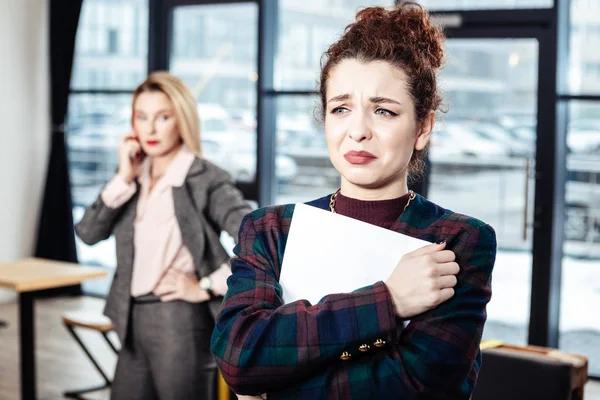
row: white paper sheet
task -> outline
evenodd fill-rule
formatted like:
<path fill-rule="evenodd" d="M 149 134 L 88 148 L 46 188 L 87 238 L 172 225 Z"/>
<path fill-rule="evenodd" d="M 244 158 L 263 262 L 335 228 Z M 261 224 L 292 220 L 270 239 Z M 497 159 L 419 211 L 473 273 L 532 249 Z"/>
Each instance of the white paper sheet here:
<path fill-rule="evenodd" d="M 388 278 L 404 254 L 413 251 L 431 243 L 360 221 L 304 204 L 298 203 L 295 207 L 283 260 L 280 281 L 283 291 L 284 302 L 288 303 L 301 299 L 305 299 L 315 304 L 327 294 L 346 293 Z"/>

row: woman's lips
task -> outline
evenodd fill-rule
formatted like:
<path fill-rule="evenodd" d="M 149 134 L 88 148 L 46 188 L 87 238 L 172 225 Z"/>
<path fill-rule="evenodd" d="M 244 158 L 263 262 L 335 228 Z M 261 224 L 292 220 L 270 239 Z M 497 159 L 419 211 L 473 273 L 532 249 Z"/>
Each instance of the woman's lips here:
<path fill-rule="evenodd" d="M 366 151 L 350 151 L 344 154 L 344 158 L 350 163 L 356 165 L 363 165 L 368 164 L 376 160 L 378 158 L 374 155 Z"/>

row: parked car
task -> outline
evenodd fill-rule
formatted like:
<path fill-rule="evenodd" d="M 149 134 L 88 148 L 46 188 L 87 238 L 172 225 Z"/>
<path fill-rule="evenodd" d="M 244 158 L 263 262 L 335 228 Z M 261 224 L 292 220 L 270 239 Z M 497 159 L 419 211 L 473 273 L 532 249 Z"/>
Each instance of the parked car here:
<path fill-rule="evenodd" d="M 568 126 L 567 145 L 570 152 L 575 153 L 596 153 L 600 151 L 600 119 L 588 119 L 577 119 L 572 121 Z"/>
<path fill-rule="evenodd" d="M 233 178 L 237 181 L 249 182 L 254 180 L 256 175 L 256 137 L 254 133 L 242 131 L 235 133 L 207 134 L 202 136 L 203 157 L 219 166 L 231 174 Z M 282 185 L 291 183 L 296 176 L 298 169 L 296 164 L 292 158 L 286 155 L 278 154 L 275 159 L 275 174 L 279 184 Z"/>
<path fill-rule="evenodd" d="M 536 145 L 536 138 L 537 134 L 535 126 L 523 125 L 517 125 L 507 129 L 511 137 L 526 144 L 532 151 L 531 155 L 535 153 Z"/>
<path fill-rule="evenodd" d="M 67 127 L 66 141 L 71 183 L 74 188 L 74 201 L 78 203 L 80 193 L 87 187 L 99 187 L 108 181 L 115 173 L 118 163 L 118 156 L 117 151 L 120 135 L 126 132 L 120 116 L 111 116 L 97 113 L 84 115 L 77 118 L 72 118 Z M 131 122 L 127 122 L 128 130 Z"/>
<path fill-rule="evenodd" d="M 505 144 L 492 141 L 483 136 L 476 133 L 468 125 L 468 121 L 458 121 L 446 122 L 436 125 L 431 137 L 431 148 L 430 155 L 432 162 L 459 160 L 464 158 L 486 160 L 490 158 L 506 158 L 510 155 L 510 150 Z"/>
<path fill-rule="evenodd" d="M 198 103 L 197 108 L 200 119 L 200 136 L 215 134 L 221 132 L 228 132 L 231 128 L 232 118 L 225 108 L 218 104 L 214 103 Z"/>
<path fill-rule="evenodd" d="M 600 157 L 596 157 L 589 155 L 571 155 L 568 160 L 568 171 L 566 187 L 566 207 L 565 236 L 567 240 L 588 241 L 598 240 L 600 237 Z"/>
<path fill-rule="evenodd" d="M 525 141 L 514 137 L 510 131 L 497 124 L 482 122 L 478 122 L 470 125 L 471 130 L 483 138 L 499 144 L 509 149 L 509 155 L 515 157 L 531 157 L 534 153 L 534 148 L 529 140 Z"/>

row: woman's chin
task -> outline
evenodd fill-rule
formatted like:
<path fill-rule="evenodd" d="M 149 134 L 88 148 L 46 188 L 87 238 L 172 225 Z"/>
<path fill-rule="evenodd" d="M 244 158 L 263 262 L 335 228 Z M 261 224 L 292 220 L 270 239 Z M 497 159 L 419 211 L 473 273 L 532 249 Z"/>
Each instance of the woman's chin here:
<path fill-rule="evenodd" d="M 349 173 L 343 174 L 344 180 L 345 180 L 352 185 L 366 188 L 377 187 L 378 185 L 378 179 L 374 176 L 372 172 L 363 171 L 357 172 L 359 171 L 352 171 Z"/>
<path fill-rule="evenodd" d="M 162 147 L 151 147 L 144 149 L 146 155 L 153 158 L 164 157 L 179 149 L 174 146 L 170 148 L 165 148 L 161 146 Z"/>

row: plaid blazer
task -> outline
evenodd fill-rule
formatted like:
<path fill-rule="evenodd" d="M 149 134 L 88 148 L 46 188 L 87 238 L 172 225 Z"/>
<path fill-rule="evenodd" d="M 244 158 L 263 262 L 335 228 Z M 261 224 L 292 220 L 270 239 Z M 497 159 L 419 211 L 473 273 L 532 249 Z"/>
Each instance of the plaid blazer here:
<path fill-rule="evenodd" d="M 259 209 L 247 215 L 242 222 L 228 289 L 212 336 L 211 349 L 224 378 L 234 392 L 249 395 L 267 393 L 269 399 L 468 399 L 472 393 L 481 365 L 480 343 L 486 315 L 486 305 L 491 297 L 491 276 L 496 254 L 495 232 L 490 226 L 476 219 L 446 210 L 418 195 L 390 229 L 431 242 L 447 241 L 446 248 L 454 251 L 460 268 L 454 297 L 434 309 L 412 318 L 404 330 L 397 332 L 403 322 L 395 316 L 392 300 L 385 284 L 379 281 L 350 293 L 328 295 L 315 305 L 302 300 L 287 304 L 282 302 L 282 289 L 278 282 L 288 234 L 295 205 L 276 206 Z M 307 204 L 328 210 L 330 195 Z"/>

